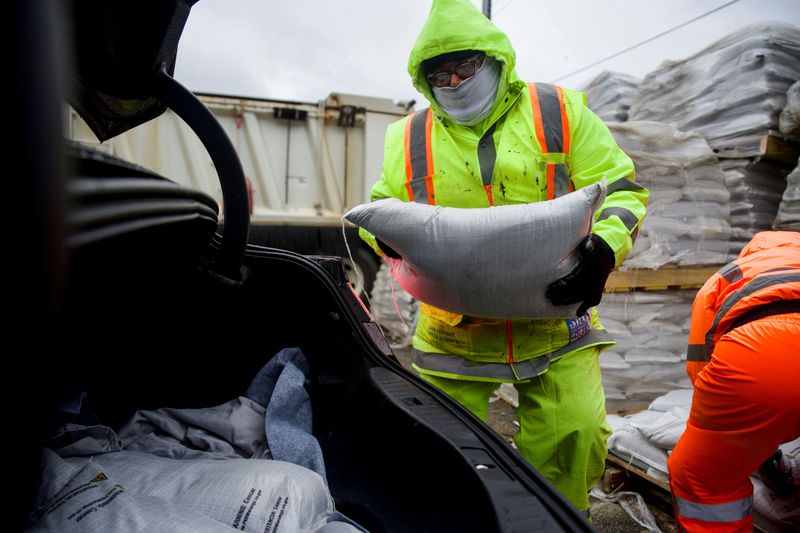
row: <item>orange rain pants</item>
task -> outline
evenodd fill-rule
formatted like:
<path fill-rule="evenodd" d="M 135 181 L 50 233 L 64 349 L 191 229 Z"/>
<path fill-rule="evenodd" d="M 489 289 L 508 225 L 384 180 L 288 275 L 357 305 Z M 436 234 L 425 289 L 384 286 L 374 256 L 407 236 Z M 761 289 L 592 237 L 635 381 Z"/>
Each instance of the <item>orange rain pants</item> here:
<path fill-rule="evenodd" d="M 694 384 L 693 400 L 687 427 L 668 460 L 671 487 L 678 523 L 687 532 L 748 532 L 753 530 L 752 503 L 753 487 L 748 477 L 776 451 L 779 444 L 792 440 L 800 434 L 800 312 L 770 316 L 752 321 L 723 335 L 716 344 L 713 358 L 698 374 Z"/>

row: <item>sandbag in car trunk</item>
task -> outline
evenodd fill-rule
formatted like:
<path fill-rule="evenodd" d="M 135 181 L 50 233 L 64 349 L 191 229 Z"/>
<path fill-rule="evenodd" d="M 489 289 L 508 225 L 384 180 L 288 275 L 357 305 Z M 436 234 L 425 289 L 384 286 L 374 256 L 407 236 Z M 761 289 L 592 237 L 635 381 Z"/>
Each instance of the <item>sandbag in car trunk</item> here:
<path fill-rule="evenodd" d="M 46 450 L 44 466 L 48 483 L 40 489 L 46 496 L 42 505 L 30 516 L 27 531 L 127 531 L 132 530 L 215 532 L 239 529 L 254 532 L 287 531 L 315 533 L 333 521 L 344 531 L 355 532 L 359 529 L 337 520 L 333 502 L 324 479 L 311 470 L 284 461 L 248 459 L 173 459 L 132 451 L 123 451 L 86 457 L 61 458 Z"/>

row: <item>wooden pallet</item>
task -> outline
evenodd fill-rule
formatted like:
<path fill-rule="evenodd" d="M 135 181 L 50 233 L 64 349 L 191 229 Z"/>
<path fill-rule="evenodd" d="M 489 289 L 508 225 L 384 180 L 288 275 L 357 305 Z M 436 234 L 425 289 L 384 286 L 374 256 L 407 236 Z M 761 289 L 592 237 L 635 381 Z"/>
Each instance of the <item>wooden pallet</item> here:
<path fill-rule="evenodd" d="M 645 471 L 621 458 L 620 458 L 610 453 L 607 456 L 607 461 L 641 478 L 654 485 L 655 485 L 669 493 L 670 491 L 670 485 L 664 481 L 648 475 Z"/>
<path fill-rule="evenodd" d="M 762 158 L 785 163 L 791 165 L 797 165 L 800 154 L 800 144 L 773 136 L 766 136 L 760 140 L 760 149 Z"/>
<path fill-rule="evenodd" d="M 669 484 L 646 474 L 643 470 L 614 455 L 609 452 L 606 462 L 606 468 L 601 484 L 604 492 L 612 494 L 622 491 L 630 491 L 638 493 L 644 499 L 651 511 L 658 510 L 671 521 L 673 527 L 667 527 L 664 531 L 676 531 L 674 512 Z"/>
<path fill-rule="evenodd" d="M 727 145 L 723 142 L 716 143 L 712 146 L 719 159 L 748 159 L 754 162 L 762 159 L 784 164 L 792 167 L 796 166 L 800 155 L 800 143 L 791 139 L 787 139 L 779 132 L 772 131 L 757 138 L 752 138 L 748 141 Z"/>
<path fill-rule="evenodd" d="M 605 289 L 606 292 L 624 292 L 634 290 L 698 289 L 714 274 L 720 269 L 722 265 L 712 265 L 710 266 L 684 267 L 666 266 L 656 270 L 642 269 L 612 272 L 608 279 Z"/>

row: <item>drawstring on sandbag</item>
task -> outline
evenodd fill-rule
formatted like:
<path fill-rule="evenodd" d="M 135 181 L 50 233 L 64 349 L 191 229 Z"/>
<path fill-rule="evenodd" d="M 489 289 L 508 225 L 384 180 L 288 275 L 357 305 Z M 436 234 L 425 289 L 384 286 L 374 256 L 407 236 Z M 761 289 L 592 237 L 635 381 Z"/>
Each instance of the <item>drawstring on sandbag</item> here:
<path fill-rule="evenodd" d="M 389 280 L 393 303 L 397 316 L 404 327 L 408 327 L 399 309 L 395 292 L 394 275 L 390 272 Z M 345 226 L 345 218 L 341 216 L 342 237 L 351 263 L 355 264 L 349 244 L 347 240 Z M 365 290 L 364 294 L 371 310 L 372 307 L 372 303 L 369 295 Z"/>

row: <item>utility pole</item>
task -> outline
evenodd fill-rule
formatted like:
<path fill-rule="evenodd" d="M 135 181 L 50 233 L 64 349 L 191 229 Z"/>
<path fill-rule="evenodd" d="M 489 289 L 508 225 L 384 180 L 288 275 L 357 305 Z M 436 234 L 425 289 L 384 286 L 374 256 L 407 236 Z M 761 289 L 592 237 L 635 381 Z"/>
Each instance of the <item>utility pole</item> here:
<path fill-rule="evenodd" d="M 482 8 L 483 13 L 487 18 L 491 20 L 491 0 L 483 0 L 483 10 Z"/>

